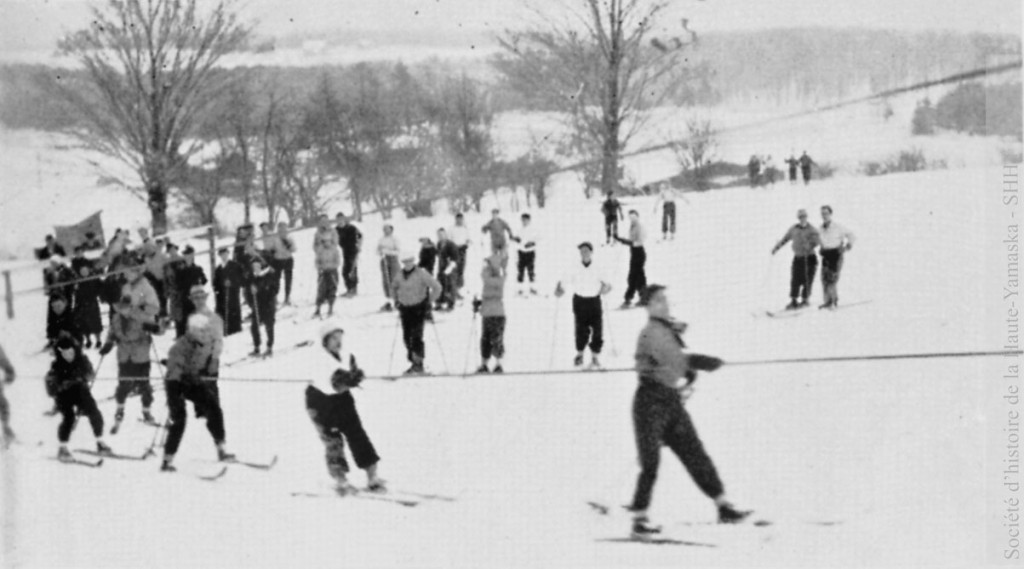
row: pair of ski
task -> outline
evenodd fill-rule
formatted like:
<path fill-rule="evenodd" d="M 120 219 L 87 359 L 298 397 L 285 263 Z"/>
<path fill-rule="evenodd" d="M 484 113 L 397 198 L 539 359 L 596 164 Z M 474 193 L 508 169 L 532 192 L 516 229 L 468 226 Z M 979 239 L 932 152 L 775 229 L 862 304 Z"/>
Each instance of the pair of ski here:
<path fill-rule="evenodd" d="M 265 353 L 247 355 L 237 360 L 223 364 L 222 367 L 227 368 L 246 363 L 256 361 L 261 361 L 277 355 L 288 353 L 295 350 L 313 345 L 313 340 L 306 340 L 274 353 L 273 355 Z"/>
<path fill-rule="evenodd" d="M 774 311 L 765 311 L 765 315 L 770 318 L 788 318 L 797 317 L 807 313 L 814 312 L 819 310 L 823 312 L 832 312 L 866 304 L 873 302 L 872 300 L 866 300 L 845 304 L 841 304 L 828 308 L 820 308 L 817 310 L 812 310 L 810 306 L 783 309 Z"/>
<path fill-rule="evenodd" d="M 215 471 L 207 473 L 195 473 L 196 478 L 206 481 L 216 481 L 224 477 L 229 469 L 229 465 L 238 465 L 265 472 L 271 470 L 277 463 L 278 458 L 275 454 L 269 462 L 254 462 L 235 459 L 224 461 L 219 461 L 219 466 Z"/>
<path fill-rule="evenodd" d="M 325 492 L 295 491 L 291 492 L 291 497 L 322 498 L 352 498 L 369 500 L 392 504 L 404 507 L 415 507 L 425 502 L 431 501 L 454 502 L 457 498 L 438 494 L 431 494 L 397 490 L 384 490 L 356 489 L 358 490 L 343 495 L 336 492 Z"/>
<path fill-rule="evenodd" d="M 83 458 L 75 455 L 72 459 L 61 459 L 61 463 L 97 468 L 102 466 L 105 459 L 110 459 L 132 461 L 146 461 L 151 454 L 148 449 L 144 453 L 137 455 L 125 454 L 113 452 L 101 452 L 90 449 L 75 449 L 75 453 L 84 454 L 94 458 Z M 223 477 L 226 473 L 230 464 L 235 464 L 262 471 L 267 471 L 273 468 L 277 462 L 276 454 L 270 461 L 264 463 L 240 460 L 236 459 L 224 462 L 216 470 L 209 472 L 192 473 L 198 478 L 208 481 L 214 481 Z"/>
<path fill-rule="evenodd" d="M 123 423 L 123 420 L 120 421 L 116 420 L 109 430 L 110 435 L 114 435 L 118 434 L 120 428 Z M 162 424 L 154 420 L 150 421 L 143 418 L 139 418 L 138 421 L 143 424 L 152 427 L 161 428 Z"/>

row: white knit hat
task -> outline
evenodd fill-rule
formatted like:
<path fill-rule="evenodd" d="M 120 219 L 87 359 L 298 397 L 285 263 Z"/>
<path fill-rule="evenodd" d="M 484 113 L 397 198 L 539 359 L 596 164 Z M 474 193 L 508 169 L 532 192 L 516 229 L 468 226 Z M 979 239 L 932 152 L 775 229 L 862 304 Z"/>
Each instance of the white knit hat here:
<path fill-rule="evenodd" d="M 344 332 L 344 330 L 339 323 L 332 321 L 328 321 L 320 328 L 319 335 L 322 344 L 327 338 L 329 336 L 335 332 Z"/>

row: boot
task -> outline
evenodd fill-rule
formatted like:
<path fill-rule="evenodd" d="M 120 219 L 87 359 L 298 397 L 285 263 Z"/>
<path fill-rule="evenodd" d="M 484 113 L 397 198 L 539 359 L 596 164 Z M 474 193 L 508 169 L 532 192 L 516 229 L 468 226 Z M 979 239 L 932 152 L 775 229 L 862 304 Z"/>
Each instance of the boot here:
<path fill-rule="evenodd" d="M 96 441 L 97 453 L 101 455 L 112 455 L 113 453 L 111 447 L 101 440 Z"/>
<path fill-rule="evenodd" d="M 795 298 L 791 300 L 791 302 L 784 308 L 787 310 L 793 310 L 797 308 L 798 306 L 797 300 Z"/>
<path fill-rule="evenodd" d="M 149 409 L 143 409 L 142 415 L 142 419 L 144 423 L 151 424 L 157 424 L 156 420 L 151 413 Z"/>
<path fill-rule="evenodd" d="M 804 308 L 809 306 L 809 304 L 808 299 L 805 298 L 801 300 L 802 301 L 798 304 L 798 308 Z"/>
<path fill-rule="evenodd" d="M 218 445 L 217 450 L 218 457 L 218 461 L 225 462 L 230 462 L 235 460 L 236 456 L 232 453 L 228 452 L 223 445 Z"/>
<path fill-rule="evenodd" d="M 479 374 L 484 374 L 489 373 L 489 370 L 486 364 L 483 364 L 477 368 L 476 373 Z"/>
<path fill-rule="evenodd" d="M 503 368 L 501 364 L 497 364 L 499 365 L 496 365 L 492 372 L 493 373 L 498 374 L 502 374 L 503 372 Z"/>
<path fill-rule="evenodd" d="M 273 348 L 269 346 L 268 346 L 266 350 L 263 354 L 264 359 L 265 358 L 269 358 L 273 356 Z"/>
<path fill-rule="evenodd" d="M 627 309 L 631 307 L 631 302 L 627 300 L 623 302 L 623 304 L 618 308 L 623 309 Z"/>
<path fill-rule="evenodd" d="M 255 346 L 257 347 L 254 347 L 253 351 L 248 354 L 249 357 L 259 357 L 261 353 L 260 350 L 259 346 Z"/>
<path fill-rule="evenodd" d="M 726 503 L 719 506 L 718 510 L 719 516 L 719 523 L 726 524 L 730 524 L 741 523 L 753 512 L 749 510 L 737 510 L 732 504 Z"/>
<path fill-rule="evenodd" d="M 574 359 L 574 366 L 579 367 L 583 365 L 584 361 L 584 359 L 583 354 L 577 354 Z"/>
<path fill-rule="evenodd" d="M 177 471 L 176 467 L 172 463 L 173 459 L 173 455 L 166 455 L 161 464 L 160 471 L 172 473 Z"/>
<path fill-rule="evenodd" d="M 387 302 L 382 306 L 381 311 L 386 312 L 391 312 L 393 309 L 391 302 Z"/>
<path fill-rule="evenodd" d="M 66 446 L 61 445 L 58 450 L 57 459 L 62 462 L 69 462 L 74 460 L 73 456 Z"/>
<path fill-rule="evenodd" d="M 661 532 L 661 526 L 652 525 L 645 514 L 634 518 L 632 525 L 631 534 L 634 539 L 644 539 Z"/>
<path fill-rule="evenodd" d="M 342 478 L 337 480 L 334 488 L 336 493 L 340 496 L 346 496 L 354 494 L 358 492 L 358 489 L 344 478 Z"/>
<path fill-rule="evenodd" d="M 379 477 L 374 474 L 368 478 L 367 489 L 372 492 L 379 493 L 383 493 L 387 492 L 386 481 Z"/>

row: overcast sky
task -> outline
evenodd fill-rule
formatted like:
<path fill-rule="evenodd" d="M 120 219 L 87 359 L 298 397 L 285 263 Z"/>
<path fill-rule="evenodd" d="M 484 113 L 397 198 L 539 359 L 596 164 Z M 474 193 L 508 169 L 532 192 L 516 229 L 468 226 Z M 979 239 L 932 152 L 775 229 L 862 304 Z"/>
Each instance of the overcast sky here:
<path fill-rule="evenodd" d="M 792 26 L 849 26 L 919 30 L 943 29 L 1021 34 L 1021 0 L 674 0 L 671 17 L 689 16 L 692 28 L 704 31 L 772 28 Z M 318 30 L 396 30 L 438 35 L 454 45 L 479 41 L 480 34 L 514 25 L 528 15 L 525 1 L 507 0 L 240 0 L 244 17 L 257 23 L 257 32 L 261 35 L 279 36 Z M 88 6 L 100 0 L 0 0 L 0 51 L 50 50 L 63 32 L 88 25 Z M 395 43 L 408 43 L 400 33 L 395 33 Z"/>

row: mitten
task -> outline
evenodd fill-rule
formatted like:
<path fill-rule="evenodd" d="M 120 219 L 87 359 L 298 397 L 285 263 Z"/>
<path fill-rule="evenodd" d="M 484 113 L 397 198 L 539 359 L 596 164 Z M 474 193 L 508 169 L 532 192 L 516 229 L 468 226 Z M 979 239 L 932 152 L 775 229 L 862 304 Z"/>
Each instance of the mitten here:
<path fill-rule="evenodd" d="M 100 348 L 99 353 L 101 356 L 105 356 L 111 352 L 113 348 L 113 344 L 108 342 L 109 343 L 102 344 L 104 345 Z"/>
<path fill-rule="evenodd" d="M 723 365 L 724 361 L 716 357 L 699 354 L 691 354 L 689 357 L 689 363 L 690 367 L 698 370 L 709 371 L 714 371 Z"/>

